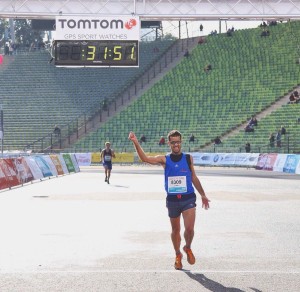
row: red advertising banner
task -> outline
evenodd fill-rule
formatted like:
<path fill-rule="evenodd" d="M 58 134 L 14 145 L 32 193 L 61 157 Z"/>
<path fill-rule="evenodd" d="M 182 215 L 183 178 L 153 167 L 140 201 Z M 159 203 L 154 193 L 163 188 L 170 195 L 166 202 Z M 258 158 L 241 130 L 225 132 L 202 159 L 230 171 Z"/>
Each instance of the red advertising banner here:
<path fill-rule="evenodd" d="M 256 169 L 260 170 L 264 170 L 273 171 L 273 168 L 275 164 L 277 157 L 278 154 L 274 153 L 262 153 L 264 154 L 260 154 L 258 160 L 256 167 Z"/>
<path fill-rule="evenodd" d="M 0 161 L 0 165 L 8 183 L 8 187 L 11 187 L 16 186 L 20 184 L 18 179 L 17 176 L 17 172 L 16 167 L 12 159 L 1 159 Z"/>
<path fill-rule="evenodd" d="M 1 166 L 3 162 L 2 163 L 2 159 L 0 159 L 0 190 L 4 189 L 9 188 L 9 184 L 6 178 L 5 172 L 3 171 Z"/>
<path fill-rule="evenodd" d="M 34 177 L 24 157 L 17 157 L 19 158 L 14 158 L 12 159 L 14 163 L 17 173 L 17 177 L 18 179 L 20 184 L 26 183 L 31 181 L 34 180 Z"/>

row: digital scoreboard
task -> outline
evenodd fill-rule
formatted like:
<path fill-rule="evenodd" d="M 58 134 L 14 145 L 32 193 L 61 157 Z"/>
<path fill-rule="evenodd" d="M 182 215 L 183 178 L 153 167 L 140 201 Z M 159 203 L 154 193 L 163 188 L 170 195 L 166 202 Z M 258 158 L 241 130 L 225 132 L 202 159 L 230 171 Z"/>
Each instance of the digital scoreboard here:
<path fill-rule="evenodd" d="M 117 16 L 62 16 L 56 16 L 56 23 L 55 40 L 52 47 L 52 56 L 54 60 L 54 65 L 62 67 L 139 67 L 139 61 L 140 20 L 138 16 L 131 15 Z"/>
<path fill-rule="evenodd" d="M 111 66 L 135 67 L 139 66 L 138 58 L 139 54 L 139 47 L 137 39 L 133 41 L 125 40 L 110 40 L 106 41 L 100 40 L 77 41 L 67 40 L 57 40 L 54 45 L 54 60 L 56 66 L 77 66 L 93 67 L 102 66 L 106 67 Z"/>

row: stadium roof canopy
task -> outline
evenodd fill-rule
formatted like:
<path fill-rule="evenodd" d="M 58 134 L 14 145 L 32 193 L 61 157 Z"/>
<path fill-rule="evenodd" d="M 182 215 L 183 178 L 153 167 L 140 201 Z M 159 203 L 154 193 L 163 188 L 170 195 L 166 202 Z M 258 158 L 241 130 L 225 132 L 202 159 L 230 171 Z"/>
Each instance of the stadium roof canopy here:
<path fill-rule="evenodd" d="M 279 20 L 296 19 L 300 19 L 300 0 L 0 0 L 0 16 L 7 18 L 37 18 L 52 19 L 59 15 L 72 16 L 94 16 L 137 15 L 143 20 L 195 20 L 240 19 L 251 20 L 274 19 Z"/>

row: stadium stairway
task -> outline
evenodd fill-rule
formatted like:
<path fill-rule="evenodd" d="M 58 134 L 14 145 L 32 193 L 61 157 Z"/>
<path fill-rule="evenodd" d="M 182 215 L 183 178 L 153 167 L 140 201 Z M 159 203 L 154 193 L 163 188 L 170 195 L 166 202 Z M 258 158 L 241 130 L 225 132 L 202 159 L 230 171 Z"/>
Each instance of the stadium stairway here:
<path fill-rule="evenodd" d="M 269 106 L 264 110 L 254 116 L 257 118 L 258 122 L 259 121 L 270 115 L 270 114 L 275 112 L 279 109 L 285 105 L 287 105 L 289 101 L 289 97 L 293 91 L 298 90 L 296 91 L 300 92 L 300 86 L 296 87 L 292 90 L 292 91 L 281 97 L 275 102 Z M 245 121 L 247 122 L 242 123 L 237 127 L 225 134 L 220 136 L 221 141 L 226 144 L 226 140 L 227 140 L 232 137 L 233 137 L 238 133 L 242 131 L 243 133 L 248 121 Z M 205 146 L 198 149 L 198 150 L 202 152 L 207 152 L 205 151 L 211 152 L 212 149 L 214 144 L 212 141 Z"/>
<path fill-rule="evenodd" d="M 193 38 L 177 40 L 153 65 L 149 70 L 145 71 L 143 75 L 138 79 L 124 92 L 115 100 L 109 104 L 107 109 L 100 112 L 97 112 L 87 121 L 85 126 L 80 126 L 76 132 L 62 142 L 62 149 L 67 150 L 72 149 L 71 145 L 98 129 L 102 125 L 121 111 L 141 96 L 152 86 L 180 62 L 184 58 L 184 54 L 187 50 L 191 51 L 198 43 L 198 37 Z"/>

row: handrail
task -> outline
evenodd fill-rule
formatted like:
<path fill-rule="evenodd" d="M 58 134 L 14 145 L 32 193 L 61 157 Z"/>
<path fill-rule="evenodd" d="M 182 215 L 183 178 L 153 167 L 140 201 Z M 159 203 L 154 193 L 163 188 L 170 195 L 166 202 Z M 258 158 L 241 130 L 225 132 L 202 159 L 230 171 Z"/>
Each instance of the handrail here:
<path fill-rule="evenodd" d="M 174 41 L 167 51 L 152 63 L 148 64 L 144 72 L 140 74 L 136 80 L 126 86 L 119 95 L 115 93 L 106 99 L 107 104 L 105 108 L 102 103 L 99 107 L 92 107 L 81 115 L 65 125 L 61 127 L 61 133 L 59 141 L 53 139 L 53 133 L 49 133 L 42 137 L 24 146 L 24 149 L 33 148 L 33 150 L 38 147 L 40 152 L 52 150 L 56 145 L 61 149 L 63 144 L 67 145 L 71 144 L 73 136 L 77 139 L 80 137 L 85 135 L 90 129 L 94 128 L 95 124 L 101 122 L 103 117 L 109 118 L 111 111 L 116 111 L 118 101 L 120 106 L 124 104 L 124 99 L 130 100 L 134 96 L 154 79 L 158 74 L 162 72 L 162 62 L 165 68 L 177 58 L 180 51 L 183 52 L 190 42 L 194 42 L 194 38 L 190 39 Z"/>

